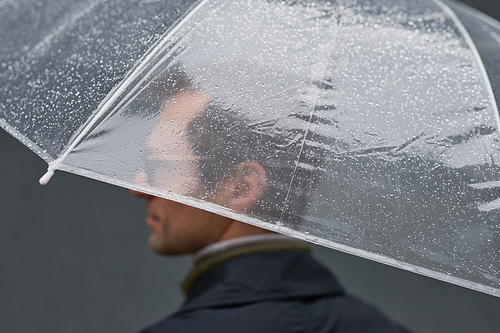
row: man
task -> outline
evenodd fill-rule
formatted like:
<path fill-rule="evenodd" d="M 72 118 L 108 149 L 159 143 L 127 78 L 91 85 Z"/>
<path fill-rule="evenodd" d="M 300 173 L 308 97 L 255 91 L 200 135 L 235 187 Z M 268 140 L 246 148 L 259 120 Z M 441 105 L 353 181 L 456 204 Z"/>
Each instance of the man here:
<path fill-rule="evenodd" d="M 195 266 L 182 285 L 187 297 L 186 301 L 178 312 L 143 330 L 142 333 L 159 332 L 406 332 L 403 328 L 393 324 L 376 310 L 345 294 L 333 276 L 310 256 L 310 250 L 304 243 L 233 219 L 184 204 L 134 191 L 134 195 L 147 199 L 147 223 L 151 229 L 149 244 L 154 251 L 163 255 L 194 253 Z M 267 211 L 284 199 L 278 193 L 281 186 L 273 175 L 273 186 L 269 184 L 269 173 L 278 172 L 257 156 L 267 156 L 258 133 L 244 130 L 245 126 L 238 128 L 238 120 L 206 92 L 193 88 L 186 79 L 186 84 L 170 93 L 148 142 L 149 151 L 147 182 L 153 182 L 157 187 L 195 199 L 200 199 L 226 208 L 229 212 L 258 214 L 265 204 Z M 222 146 L 216 143 L 236 134 L 235 147 L 227 150 L 227 142 Z M 302 199 L 299 194 L 295 209 L 300 209 Z M 208 131 L 216 131 L 218 135 L 207 135 Z M 285 183 L 290 181 L 284 176 L 279 178 Z M 252 155 L 252 149 L 261 153 Z M 244 154 L 236 153 L 247 150 Z"/>

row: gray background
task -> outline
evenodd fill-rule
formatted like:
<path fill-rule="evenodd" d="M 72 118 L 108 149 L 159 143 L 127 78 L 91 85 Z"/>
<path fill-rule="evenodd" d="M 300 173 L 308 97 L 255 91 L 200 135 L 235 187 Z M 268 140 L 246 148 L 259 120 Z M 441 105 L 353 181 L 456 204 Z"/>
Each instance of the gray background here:
<path fill-rule="evenodd" d="M 29 150 L 1 129 L 0 131 L 0 332 L 134 332 L 174 311 L 183 300 L 178 285 L 191 265 L 189 257 L 164 258 L 154 255 L 147 246 L 149 230 L 144 221 L 144 202 L 134 198 L 125 189 L 58 171 L 47 187 L 38 186 L 38 179 L 46 169 L 45 163 Z M 314 246 L 315 255 L 334 271 L 348 291 L 378 306 L 392 318 L 405 324 L 416 332 L 498 332 L 500 325 L 500 299 L 328 249 Z M 500 20 L 500 2 L 491 0 L 463 1 Z"/>

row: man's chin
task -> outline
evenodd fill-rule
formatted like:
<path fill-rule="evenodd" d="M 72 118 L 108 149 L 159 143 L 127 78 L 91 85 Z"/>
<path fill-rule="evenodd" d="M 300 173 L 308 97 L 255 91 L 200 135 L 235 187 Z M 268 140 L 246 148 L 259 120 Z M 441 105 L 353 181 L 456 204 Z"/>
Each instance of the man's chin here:
<path fill-rule="evenodd" d="M 157 239 L 154 234 L 151 234 L 148 242 L 150 247 L 154 252 L 158 254 L 163 255 L 169 254 L 168 251 L 168 249 L 163 245 L 161 241 Z"/>
<path fill-rule="evenodd" d="M 151 234 L 149 238 L 149 245 L 153 252 L 160 255 L 177 255 L 189 253 L 186 251 L 182 251 L 182 249 L 177 249 L 170 246 L 165 245 L 165 242 L 160 239 L 159 239 L 153 234 Z"/>

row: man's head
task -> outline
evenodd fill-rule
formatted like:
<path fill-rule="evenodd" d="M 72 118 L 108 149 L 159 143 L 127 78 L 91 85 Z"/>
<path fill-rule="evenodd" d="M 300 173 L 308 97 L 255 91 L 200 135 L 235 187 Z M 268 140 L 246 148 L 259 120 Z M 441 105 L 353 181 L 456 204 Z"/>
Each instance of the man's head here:
<path fill-rule="evenodd" d="M 236 213 L 245 214 L 270 222 L 280 220 L 289 223 L 300 223 L 300 214 L 307 205 L 308 190 L 314 187 L 316 168 L 308 166 L 316 162 L 319 155 L 311 154 L 314 150 L 302 154 L 301 160 L 297 161 L 305 135 L 309 117 L 296 112 L 305 108 L 289 96 L 295 94 L 296 85 L 289 83 L 283 74 L 271 74 L 264 70 L 254 74 L 263 75 L 263 79 L 275 82 L 277 93 L 250 90 L 250 94 L 236 93 L 246 87 L 241 72 L 255 70 L 251 65 L 243 68 L 230 69 L 237 72 L 240 88 L 229 82 L 223 82 L 228 76 L 224 74 L 210 74 L 209 89 L 192 81 L 185 72 L 176 68 L 171 69 L 151 84 L 150 94 L 161 110 L 155 127 L 148 140 L 149 153 L 147 158 L 148 182 L 150 186 L 222 206 Z M 167 236 L 178 235 L 169 245 L 182 240 L 182 252 L 190 252 L 232 234 L 245 235 L 231 232 L 227 218 L 168 201 L 164 206 L 168 213 L 178 210 L 174 218 L 185 216 L 176 232 L 171 225 Z M 148 215 L 154 217 L 158 214 L 160 199 L 147 196 L 149 200 Z M 151 245 L 160 253 L 173 253 L 173 249 L 161 249 L 155 242 L 155 230 L 153 218 L 149 220 L 153 230 Z M 265 230 L 230 220 L 232 225 L 242 225 L 247 232 L 259 233 Z M 192 230 L 197 230 L 193 246 L 185 239 Z M 259 114 L 266 114 L 264 121 L 254 121 Z M 259 83 L 258 76 L 251 79 Z"/>
<path fill-rule="evenodd" d="M 200 161 L 206 162 L 214 157 L 199 155 L 192 150 L 188 138 L 189 128 L 197 118 L 203 117 L 210 99 L 208 94 L 189 89 L 184 89 L 173 94 L 163 106 L 155 127 L 148 138 L 147 181 L 159 188 L 179 194 L 207 200 L 240 213 L 252 210 L 262 195 L 266 186 L 266 172 L 259 163 L 251 161 L 240 161 L 217 179 L 212 180 L 209 187 L 207 182 L 200 179 Z M 152 228 L 149 243 L 154 251 L 161 254 L 178 254 L 195 252 L 203 247 L 215 242 L 247 235 L 268 232 L 263 229 L 244 224 L 223 216 L 173 201 L 137 192 L 133 192 L 138 196 L 147 199 L 147 224 Z"/>

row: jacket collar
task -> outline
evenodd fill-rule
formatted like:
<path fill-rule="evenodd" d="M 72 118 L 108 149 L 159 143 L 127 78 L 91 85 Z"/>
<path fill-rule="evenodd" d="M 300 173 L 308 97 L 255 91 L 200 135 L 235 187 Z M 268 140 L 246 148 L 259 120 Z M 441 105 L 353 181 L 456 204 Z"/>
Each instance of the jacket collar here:
<path fill-rule="evenodd" d="M 256 244 L 240 247 L 211 256 L 199 261 L 184 283 L 184 287 L 188 290 L 188 297 L 181 310 L 190 310 L 203 307 L 228 306 L 249 303 L 258 301 L 310 297 L 338 294 L 342 294 L 343 290 L 327 269 L 322 266 L 311 257 L 309 247 L 301 242 L 294 241 L 272 243 Z"/>
<path fill-rule="evenodd" d="M 246 242 L 238 246 L 233 246 L 223 251 L 218 251 L 211 255 L 195 258 L 195 265 L 189 273 L 182 284 L 182 287 L 184 294 L 188 296 L 193 287 L 200 278 L 212 268 L 225 261 L 240 256 L 259 252 L 270 251 L 296 250 L 310 252 L 310 248 L 305 243 L 290 239 L 286 239 L 278 242 L 260 241 Z"/>

